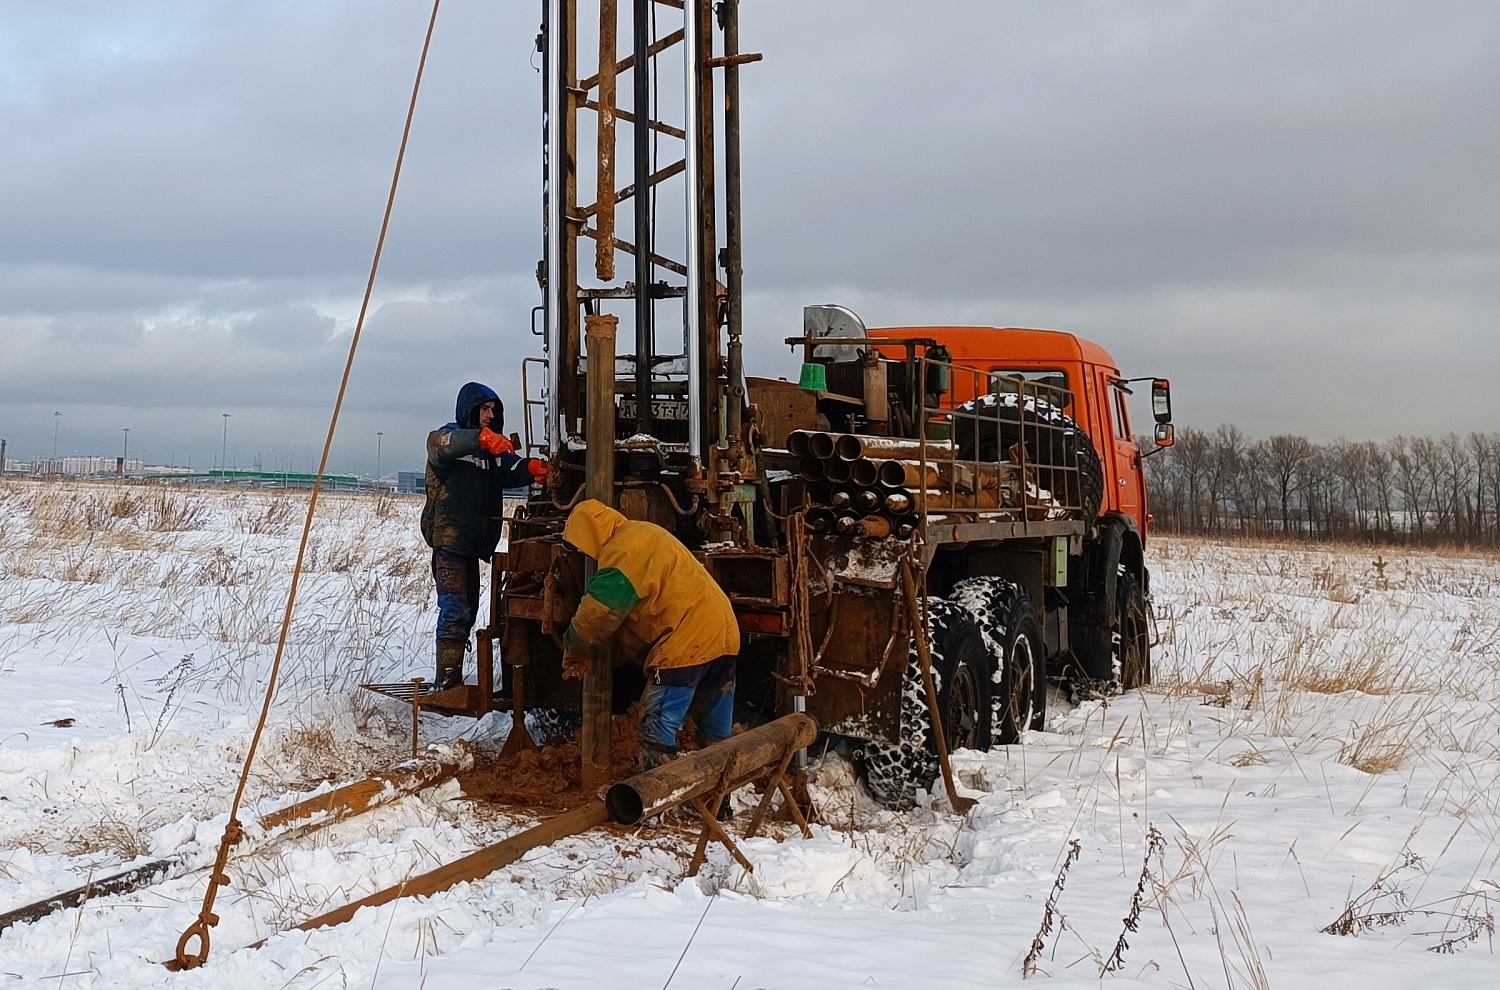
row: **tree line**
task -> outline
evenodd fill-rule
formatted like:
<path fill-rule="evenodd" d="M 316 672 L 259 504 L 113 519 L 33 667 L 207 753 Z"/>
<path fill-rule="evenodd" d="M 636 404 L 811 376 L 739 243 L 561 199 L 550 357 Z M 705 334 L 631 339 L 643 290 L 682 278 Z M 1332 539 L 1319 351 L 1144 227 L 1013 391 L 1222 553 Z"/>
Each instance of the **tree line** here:
<path fill-rule="evenodd" d="M 1145 458 L 1150 512 L 1159 531 L 1209 535 L 1282 536 L 1302 539 L 1495 547 L 1500 544 L 1500 433 L 1449 434 L 1438 437 L 1396 437 L 1382 441 L 1337 440 L 1319 444 L 1289 433 L 1251 441 L 1235 426 L 1222 425 L 1211 433 L 1186 427 L 1176 430 L 1176 443 Z M 1144 437 L 1140 449 L 1150 451 L 1155 444 Z"/>

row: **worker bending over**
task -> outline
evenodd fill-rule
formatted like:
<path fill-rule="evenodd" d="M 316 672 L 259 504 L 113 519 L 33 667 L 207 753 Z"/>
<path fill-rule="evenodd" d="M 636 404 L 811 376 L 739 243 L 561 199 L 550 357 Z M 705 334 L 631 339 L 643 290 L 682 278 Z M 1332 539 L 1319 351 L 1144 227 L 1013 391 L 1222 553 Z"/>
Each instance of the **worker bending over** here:
<path fill-rule="evenodd" d="M 698 560 L 668 531 L 650 522 L 632 521 L 597 500 L 585 500 L 572 510 L 564 531 L 564 542 L 597 561 L 597 569 L 564 636 L 564 676 L 581 677 L 588 665 L 587 649 L 614 638 L 624 655 L 644 664 L 647 684 L 639 736 L 643 769 L 650 769 L 676 756 L 676 737 L 691 706 L 698 724 L 698 742 L 703 746 L 731 736 L 739 630 L 729 600 Z"/>
<path fill-rule="evenodd" d="M 468 382 L 458 392 L 454 421 L 430 433 L 427 440 L 426 499 L 420 521 L 422 536 L 432 549 L 432 572 L 436 587 L 439 613 L 436 630 L 436 688 L 443 690 L 463 684 L 463 660 L 479 605 L 479 560 L 490 560 L 502 534 L 505 489 L 525 488 L 546 478 L 549 466 L 541 459 L 520 457 L 503 433 L 503 406 L 494 390 L 476 382 Z"/>

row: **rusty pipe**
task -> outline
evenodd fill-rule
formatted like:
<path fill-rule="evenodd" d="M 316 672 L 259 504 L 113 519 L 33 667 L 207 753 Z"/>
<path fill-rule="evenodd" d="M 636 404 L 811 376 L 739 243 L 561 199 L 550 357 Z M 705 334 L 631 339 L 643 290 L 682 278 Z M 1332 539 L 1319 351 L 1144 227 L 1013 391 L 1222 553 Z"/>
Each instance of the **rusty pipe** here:
<path fill-rule="evenodd" d="M 874 348 L 869 348 L 862 354 L 862 388 L 864 403 L 864 414 L 867 422 L 884 426 L 889 420 L 889 396 L 886 364 Z"/>
<path fill-rule="evenodd" d="M 866 458 L 853 461 L 841 462 L 848 464 L 851 480 L 858 485 L 865 487 L 873 486 L 878 483 L 879 471 L 879 462 Z"/>
<path fill-rule="evenodd" d="M 820 534 L 831 533 L 835 531 L 837 522 L 837 516 L 833 511 L 825 508 L 815 508 L 807 513 L 805 517 L 805 526 L 809 532 Z"/>
<path fill-rule="evenodd" d="M 449 759 L 417 758 L 409 759 L 369 777 L 268 813 L 260 818 L 261 829 L 269 831 L 320 816 L 318 827 L 358 815 L 402 795 L 415 793 L 472 769 L 474 762 L 473 752 L 466 745 Z"/>
<path fill-rule="evenodd" d="M 807 431 L 797 430 L 788 434 L 786 445 L 787 451 L 794 456 L 804 458 L 811 456 L 810 443 L 811 434 Z"/>
<path fill-rule="evenodd" d="M 920 457 L 924 451 L 922 441 L 914 439 L 879 437 L 854 434 L 843 434 L 836 439 L 837 456 L 843 460 L 854 461 L 864 458 L 907 458 Z M 956 449 L 950 441 L 927 440 L 925 445 L 926 457 L 931 460 L 952 460 L 956 455 Z"/>
<path fill-rule="evenodd" d="M 924 465 L 917 461 L 905 460 L 880 460 L 875 462 L 878 466 L 879 483 L 890 489 L 913 488 L 947 488 L 968 491 L 979 489 L 993 490 L 1014 475 L 1015 467 L 1005 464 L 932 461 Z"/>
<path fill-rule="evenodd" d="M 605 823 L 609 817 L 602 802 L 593 801 L 577 809 L 557 816 L 493 845 L 480 849 L 451 863 L 299 924 L 296 928 L 304 931 L 340 924 L 349 920 L 363 907 L 380 905 L 402 897 L 429 895 L 446 890 L 459 883 L 477 880 L 515 861 L 531 849 L 552 843 Z M 251 946 L 258 947 L 264 944 L 263 940 Z"/>
<path fill-rule="evenodd" d="M 823 460 L 831 459 L 835 454 L 837 440 L 833 435 L 825 432 L 811 432 L 808 439 L 810 455 Z"/>
<path fill-rule="evenodd" d="M 582 832 L 611 820 L 630 825 L 710 792 L 742 786 L 781 762 L 789 750 L 804 748 L 817 738 L 817 722 L 805 714 L 792 714 L 676 759 L 655 769 L 630 778 L 611 787 L 604 801 L 594 801 L 548 820 L 448 864 L 296 925 L 304 931 L 347 922 L 363 907 L 380 905 L 403 897 L 431 895 L 461 883 L 479 879 L 515 861 L 530 850 Z"/>
<path fill-rule="evenodd" d="M 272 836 L 252 836 L 247 849 L 256 849 L 265 838 L 278 841 L 301 836 L 332 825 L 437 784 L 473 768 L 473 752 L 466 746 L 447 759 L 427 758 L 408 760 L 361 780 L 267 813 L 258 821 L 265 834 L 285 827 L 288 831 Z M 15 924 L 36 921 L 60 910 L 79 906 L 94 898 L 128 893 L 193 872 L 181 856 L 171 856 L 141 865 L 0 914 L 0 932 Z"/>
<path fill-rule="evenodd" d="M 611 507 L 615 505 L 615 450 L 616 432 L 615 381 L 617 316 L 591 313 L 586 318 L 585 334 L 588 353 L 586 444 L 586 484 L 588 497 Z M 608 642 L 593 648 L 591 662 L 583 678 L 582 693 L 583 724 L 580 739 L 584 793 L 593 793 L 610 783 L 611 744 L 610 723 L 612 708 L 612 648 Z M 586 564 L 586 576 L 591 578 L 595 563 Z M 649 397 L 637 396 L 637 402 L 649 401 Z"/>
<path fill-rule="evenodd" d="M 726 792 L 749 782 L 780 763 L 789 752 L 805 748 L 816 740 L 818 729 L 817 721 L 807 714 L 794 713 L 694 752 L 687 753 L 665 764 L 613 785 L 606 794 L 605 805 L 612 820 L 622 825 L 633 825 L 693 799 L 718 790 Z"/>

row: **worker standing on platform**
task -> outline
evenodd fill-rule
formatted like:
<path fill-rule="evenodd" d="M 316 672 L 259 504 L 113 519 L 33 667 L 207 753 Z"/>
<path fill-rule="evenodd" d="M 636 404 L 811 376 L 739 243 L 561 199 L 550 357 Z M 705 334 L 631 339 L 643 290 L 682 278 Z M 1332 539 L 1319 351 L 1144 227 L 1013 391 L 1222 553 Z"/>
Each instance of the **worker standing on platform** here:
<path fill-rule="evenodd" d="M 432 550 L 432 570 L 437 592 L 439 614 L 436 631 L 436 686 L 440 691 L 463 684 L 463 658 L 477 614 L 479 598 L 479 562 L 490 558 L 501 538 L 505 489 L 523 488 L 545 479 L 549 469 L 544 459 L 521 457 L 503 433 L 504 408 L 497 394 L 485 385 L 469 381 L 458 392 L 454 421 L 429 434 L 427 442 L 426 500 L 421 516 L 421 533 Z"/>
<path fill-rule="evenodd" d="M 691 706 L 698 724 L 698 742 L 703 746 L 731 736 L 736 663 L 740 645 L 738 625 L 729 600 L 700 562 L 670 532 L 652 523 L 631 520 L 597 500 L 585 500 L 571 511 L 562 537 L 567 544 L 595 560 L 598 565 L 564 637 L 564 676 L 581 677 L 589 665 L 587 650 L 614 637 L 623 654 L 644 664 L 647 683 L 639 736 L 644 770 L 675 757 L 677 734 Z"/>

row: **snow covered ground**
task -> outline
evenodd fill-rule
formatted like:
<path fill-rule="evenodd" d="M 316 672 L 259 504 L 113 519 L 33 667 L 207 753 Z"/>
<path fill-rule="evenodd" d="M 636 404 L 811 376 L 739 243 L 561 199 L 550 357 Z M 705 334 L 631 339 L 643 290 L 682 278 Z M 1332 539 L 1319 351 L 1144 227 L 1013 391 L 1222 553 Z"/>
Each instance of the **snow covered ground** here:
<path fill-rule="evenodd" d="M 295 842 L 248 848 L 232 862 L 208 965 L 175 975 L 161 966 L 201 905 L 203 871 L 0 933 L 0 985 L 187 987 L 739 988 L 950 987 L 1040 984 L 1214 988 L 1311 987 L 1356 978 L 1363 989 L 1500 985 L 1492 925 L 1500 878 L 1500 560 L 1436 554 L 1225 545 L 1162 539 L 1151 552 L 1160 635 L 1151 690 L 1049 713 L 1048 728 L 1015 747 L 955 755 L 956 771 L 978 804 L 964 817 L 938 803 L 902 816 L 874 808 L 837 757 L 822 762 L 813 787 L 824 817 L 811 842 L 786 832 L 743 843 L 756 869 L 747 875 L 718 847 L 700 878 L 683 880 L 691 835 L 677 826 L 576 837 L 539 850 L 484 881 L 370 910 L 333 930 L 273 935 L 300 920 L 444 863 L 519 827 L 448 784 Z M 0 496 L 0 913 L 164 854 L 203 864 L 216 850 L 273 651 L 306 493 L 206 492 L 127 486 L 4 482 Z M 253 811 L 400 760 L 408 745 L 405 713 L 355 689 L 359 682 L 428 672 L 431 591 L 412 500 L 340 496 L 323 503 L 274 717 L 248 792 Z M 498 743 L 510 726 L 505 715 L 480 723 L 430 718 L 426 740 Z"/>

